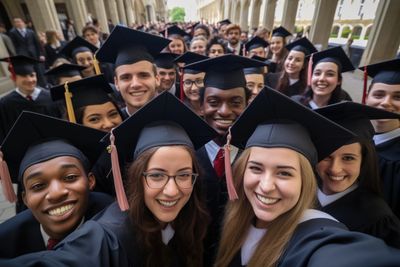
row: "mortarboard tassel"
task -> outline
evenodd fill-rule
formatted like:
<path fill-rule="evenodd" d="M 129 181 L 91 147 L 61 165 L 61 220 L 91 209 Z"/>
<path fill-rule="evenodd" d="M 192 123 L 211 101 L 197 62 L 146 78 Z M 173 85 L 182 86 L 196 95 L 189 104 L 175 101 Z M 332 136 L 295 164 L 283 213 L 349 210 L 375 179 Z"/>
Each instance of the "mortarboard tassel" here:
<path fill-rule="evenodd" d="M 242 54 L 245 58 L 247 55 L 246 54 L 246 50 L 245 45 L 244 47 L 243 45 Z"/>
<path fill-rule="evenodd" d="M 362 104 L 365 104 L 366 100 L 367 90 L 367 83 L 368 79 L 367 66 L 364 66 L 364 76 L 363 91 L 362 100 Z"/>
<path fill-rule="evenodd" d="M 181 68 L 180 79 L 180 98 L 181 102 L 183 102 L 185 98 L 185 96 L 183 86 L 183 82 L 184 70 L 185 69 Z"/>
<path fill-rule="evenodd" d="M 229 198 L 230 200 L 234 200 L 238 199 L 238 196 L 233 183 L 233 178 L 231 166 L 230 153 L 230 148 L 231 134 L 230 129 L 229 127 L 227 138 L 227 142 L 224 146 L 224 154 L 225 174 L 227 187 Z"/>
<path fill-rule="evenodd" d="M 108 150 L 111 155 L 112 170 L 114 181 L 114 183 L 117 199 L 118 204 L 121 210 L 121 211 L 125 211 L 129 209 L 129 205 L 127 199 L 122 179 L 119 162 L 117 149 L 114 143 L 115 141 L 115 137 L 113 134 L 113 128 L 110 133 L 110 145 Z"/>
<path fill-rule="evenodd" d="M 16 75 L 13 64 L 12 63 L 9 57 L 7 60 L 9 65 L 8 66 L 8 70 L 9 70 L 11 74 L 11 78 L 14 82 L 16 79 Z"/>
<path fill-rule="evenodd" d="M 66 105 L 69 122 L 76 123 L 76 120 L 74 110 L 72 103 L 72 94 L 69 90 L 68 85 L 68 80 L 64 85 L 65 92 L 64 93 Z"/>
<path fill-rule="evenodd" d="M 166 27 L 164 33 L 164 37 L 167 38 L 168 38 L 168 27 Z"/>
<path fill-rule="evenodd" d="M 17 201 L 17 199 L 12 183 L 8 167 L 6 161 L 3 160 L 3 154 L 0 150 L 0 179 L 3 191 L 3 193 L 6 199 L 11 203 L 13 203 Z"/>
<path fill-rule="evenodd" d="M 308 64 L 307 77 L 307 86 L 310 87 L 311 87 L 312 73 L 313 58 L 313 54 L 311 54 L 310 57 Z"/>
<path fill-rule="evenodd" d="M 96 54 L 94 54 L 93 57 L 93 63 L 95 71 L 95 74 L 98 75 L 102 74 L 99 66 L 99 63 L 96 57 Z"/>

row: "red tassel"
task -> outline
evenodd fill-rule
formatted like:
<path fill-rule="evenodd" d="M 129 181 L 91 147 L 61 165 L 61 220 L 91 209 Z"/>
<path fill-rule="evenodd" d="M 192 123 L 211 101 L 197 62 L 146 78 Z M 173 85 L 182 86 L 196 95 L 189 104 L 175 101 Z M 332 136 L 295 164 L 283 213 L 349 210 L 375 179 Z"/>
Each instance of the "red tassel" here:
<path fill-rule="evenodd" d="M 12 183 L 8 167 L 6 161 L 3 160 L 3 154 L 0 150 L 0 179 L 3 191 L 3 193 L 6 199 L 11 203 L 13 203 L 17 201 L 17 199 Z"/>
<path fill-rule="evenodd" d="M 312 74 L 313 57 L 313 54 L 311 54 L 310 57 L 308 64 L 307 81 L 307 86 L 309 87 L 311 86 Z"/>
<path fill-rule="evenodd" d="M 183 102 L 185 98 L 185 95 L 183 87 L 183 82 L 184 70 L 183 68 L 179 69 L 181 70 L 180 79 L 180 98 L 181 102 Z"/>
<path fill-rule="evenodd" d="M 8 70 L 9 70 L 11 74 L 11 78 L 14 82 L 16 79 L 16 74 L 12 63 L 10 59 L 10 58 L 7 59 L 8 65 L 9 63 Z"/>
<path fill-rule="evenodd" d="M 365 104 L 366 100 L 367 90 L 367 83 L 368 79 L 367 66 L 364 66 L 364 78 L 363 91 L 362 100 L 362 104 Z"/>
<path fill-rule="evenodd" d="M 230 200 L 234 200 L 238 199 L 238 196 L 233 183 L 233 178 L 231 166 L 230 153 L 230 148 L 231 134 L 230 129 L 229 127 L 227 138 L 227 142 L 224 147 L 224 156 L 225 172 L 226 182 L 229 198 Z"/>
<path fill-rule="evenodd" d="M 121 210 L 121 211 L 125 211 L 129 209 L 129 205 L 127 199 L 125 191 L 123 184 L 118 157 L 118 152 L 116 147 L 114 143 L 115 139 L 115 137 L 113 134 L 113 128 L 110 133 L 110 140 L 109 153 L 111 153 L 112 173 L 113 173 L 115 192 L 116 190 L 117 201 Z"/>

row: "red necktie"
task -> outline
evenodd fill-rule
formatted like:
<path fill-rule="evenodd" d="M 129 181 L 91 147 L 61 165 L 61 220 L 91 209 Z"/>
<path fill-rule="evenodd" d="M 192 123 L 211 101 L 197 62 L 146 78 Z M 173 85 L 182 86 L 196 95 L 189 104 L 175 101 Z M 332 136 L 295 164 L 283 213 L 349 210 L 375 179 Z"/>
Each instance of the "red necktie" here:
<path fill-rule="evenodd" d="M 47 244 L 47 250 L 52 250 L 60 241 L 59 239 L 49 238 Z"/>
<path fill-rule="evenodd" d="M 224 149 L 222 148 L 220 148 L 216 156 L 216 157 L 213 162 L 214 166 L 214 168 L 218 177 L 219 178 L 223 177 L 223 176 L 225 172 L 224 157 Z"/>
<path fill-rule="evenodd" d="M 27 100 L 32 101 L 33 101 L 33 99 L 31 95 L 27 95 L 26 98 Z"/>

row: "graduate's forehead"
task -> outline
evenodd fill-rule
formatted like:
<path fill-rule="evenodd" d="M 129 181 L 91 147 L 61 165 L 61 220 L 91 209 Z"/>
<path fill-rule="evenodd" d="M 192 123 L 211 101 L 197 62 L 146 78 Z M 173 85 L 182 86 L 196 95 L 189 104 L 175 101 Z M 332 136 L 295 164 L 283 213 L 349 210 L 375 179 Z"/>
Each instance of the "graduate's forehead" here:
<path fill-rule="evenodd" d="M 244 87 L 236 87 L 227 89 L 223 89 L 215 87 L 206 87 L 204 93 L 206 98 L 207 97 L 225 98 L 244 97 L 245 97 L 246 94 L 245 89 Z"/>
<path fill-rule="evenodd" d="M 154 72 L 155 67 L 154 63 L 151 62 L 146 60 L 142 60 L 131 64 L 126 64 L 116 67 L 115 72 L 116 76 L 121 75 L 125 73 L 129 73 L 146 72 Z"/>

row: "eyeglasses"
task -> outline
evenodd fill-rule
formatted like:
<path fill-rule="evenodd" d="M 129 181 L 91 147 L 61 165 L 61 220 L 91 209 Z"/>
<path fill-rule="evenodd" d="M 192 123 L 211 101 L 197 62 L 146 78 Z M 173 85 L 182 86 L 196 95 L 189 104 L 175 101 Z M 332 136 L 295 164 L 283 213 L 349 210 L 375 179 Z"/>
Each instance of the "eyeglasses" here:
<path fill-rule="evenodd" d="M 177 186 L 182 189 L 188 189 L 192 188 L 199 174 L 195 173 L 183 172 L 185 173 L 179 173 L 175 175 L 170 176 L 165 173 L 157 172 L 143 172 L 143 175 L 147 184 L 149 188 L 156 189 L 160 189 L 164 187 L 168 182 L 170 178 L 173 178 Z"/>
<path fill-rule="evenodd" d="M 265 86 L 264 84 L 247 84 L 246 87 L 251 90 L 253 90 L 257 88 L 259 90 L 263 89 Z"/>
<path fill-rule="evenodd" d="M 184 80 L 183 82 L 184 86 L 188 88 L 192 87 L 193 84 L 196 84 L 197 87 L 203 87 L 204 85 L 204 80 L 202 79 L 197 79 L 193 81 L 191 80 Z"/>

